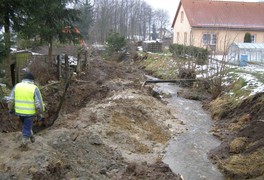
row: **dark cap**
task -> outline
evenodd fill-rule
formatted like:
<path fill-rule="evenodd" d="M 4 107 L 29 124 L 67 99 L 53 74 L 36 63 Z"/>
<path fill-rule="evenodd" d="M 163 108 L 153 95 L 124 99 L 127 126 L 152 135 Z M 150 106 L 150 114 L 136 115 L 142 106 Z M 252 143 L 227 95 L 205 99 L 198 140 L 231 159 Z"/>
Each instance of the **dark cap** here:
<path fill-rule="evenodd" d="M 33 74 L 29 73 L 27 73 L 24 77 L 23 79 L 27 79 L 32 80 L 34 81 L 34 77 Z"/>

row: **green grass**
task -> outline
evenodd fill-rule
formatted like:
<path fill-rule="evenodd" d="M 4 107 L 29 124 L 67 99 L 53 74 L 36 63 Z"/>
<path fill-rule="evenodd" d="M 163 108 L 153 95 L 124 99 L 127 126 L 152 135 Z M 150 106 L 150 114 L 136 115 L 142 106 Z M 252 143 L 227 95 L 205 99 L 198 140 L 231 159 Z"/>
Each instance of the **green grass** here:
<path fill-rule="evenodd" d="M 261 83 L 264 83 L 264 73 L 258 72 L 260 73 L 252 73 L 252 75 L 258 79 Z"/>
<path fill-rule="evenodd" d="M 242 73 L 249 74 L 253 76 L 259 81 L 262 83 L 264 83 L 264 72 L 251 72 L 235 68 L 232 68 L 227 71 L 232 72 L 239 74 L 240 73 Z"/>

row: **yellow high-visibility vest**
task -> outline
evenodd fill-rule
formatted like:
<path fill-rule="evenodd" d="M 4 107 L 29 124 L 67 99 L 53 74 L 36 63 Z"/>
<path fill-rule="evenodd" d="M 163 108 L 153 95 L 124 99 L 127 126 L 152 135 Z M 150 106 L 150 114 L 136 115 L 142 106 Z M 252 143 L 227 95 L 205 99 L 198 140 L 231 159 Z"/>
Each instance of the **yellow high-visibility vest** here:
<path fill-rule="evenodd" d="M 35 115 L 36 114 L 36 110 L 34 100 L 34 94 L 36 87 L 36 85 L 28 83 L 20 82 L 22 83 L 17 84 L 14 91 L 15 103 L 15 112 L 19 114 L 31 115 Z"/>

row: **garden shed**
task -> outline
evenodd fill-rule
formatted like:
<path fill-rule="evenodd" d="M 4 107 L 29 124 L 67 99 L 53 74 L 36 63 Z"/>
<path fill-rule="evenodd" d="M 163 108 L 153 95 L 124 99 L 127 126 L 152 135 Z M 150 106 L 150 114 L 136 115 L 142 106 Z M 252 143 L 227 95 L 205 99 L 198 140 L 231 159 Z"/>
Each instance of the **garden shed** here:
<path fill-rule="evenodd" d="M 30 51 L 24 50 L 20 50 L 22 51 L 15 51 L 11 52 L 11 65 L 10 67 L 11 71 L 12 85 L 14 85 L 19 82 L 21 81 L 21 76 L 22 78 L 25 72 L 25 67 L 26 69 L 28 62 L 29 64 L 29 59 L 32 54 Z"/>
<path fill-rule="evenodd" d="M 264 64 L 264 43 L 232 43 L 229 48 L 228 55 L 228 61 L 235 64 L 242 66 L 246 66 L 248 62 L 253 63 L 257 63 Z"/>

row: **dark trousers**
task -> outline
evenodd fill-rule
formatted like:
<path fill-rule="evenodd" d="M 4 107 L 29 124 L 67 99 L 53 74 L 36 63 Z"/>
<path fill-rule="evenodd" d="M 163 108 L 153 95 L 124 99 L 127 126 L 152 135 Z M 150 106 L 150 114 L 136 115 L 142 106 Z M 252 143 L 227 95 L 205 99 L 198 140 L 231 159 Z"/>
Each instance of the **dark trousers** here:
<path fill-rule="evenodd" d="M 22 123 L 22 133 L 23 137 L 29 138 L 32 134 L 32 133 L 33 117 L 35 116 L 20 116 L 20 119 Z"/>

